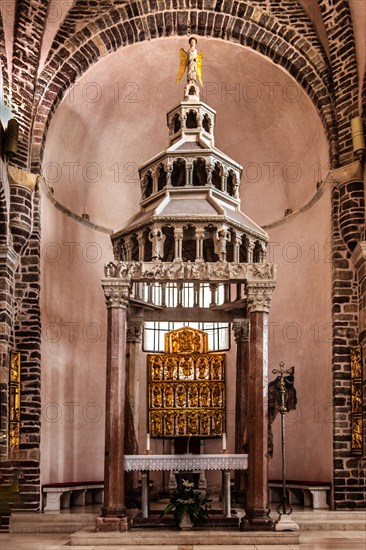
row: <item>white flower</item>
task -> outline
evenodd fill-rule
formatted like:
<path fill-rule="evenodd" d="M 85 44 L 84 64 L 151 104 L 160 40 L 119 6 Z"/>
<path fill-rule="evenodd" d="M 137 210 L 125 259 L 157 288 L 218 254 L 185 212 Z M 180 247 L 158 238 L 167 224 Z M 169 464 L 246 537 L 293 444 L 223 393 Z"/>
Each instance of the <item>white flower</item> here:
<path fill-rule="evenodd" d="M 194 483 L 191 483 L 187 480 L 183 480 L 182 483 L 183 486 L 187 488 L 192 488 L 194 485 Z"/>

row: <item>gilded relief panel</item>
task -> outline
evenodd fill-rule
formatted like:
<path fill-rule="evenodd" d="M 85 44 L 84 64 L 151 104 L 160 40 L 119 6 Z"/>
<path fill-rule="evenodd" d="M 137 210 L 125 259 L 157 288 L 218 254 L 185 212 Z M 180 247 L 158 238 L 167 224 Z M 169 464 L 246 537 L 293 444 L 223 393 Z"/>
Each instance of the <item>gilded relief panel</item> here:
<path fill-rule="evenodd" d="M 10 354 L 10 369 L 9 392 L 9 435 L 10 449 L 15 450 L 19 450 L 20 436 L 20 383 L 21 361 L 21 353 L 12 351 Z"/>
<path fill-rule="evenodd" d="M 166 354 L 148 354 L 148 391 L 149 413 L 149 432 L 152 437 L 171 437 L 192 435 L 202 437 L 210 437 L 219 436 L 223 433 L 225 425 L 225 354 L 208 353 L 208 336 L 204 332 L 186 327 L 167 334 L 165 342 Z"/>
<path fill-rule="evenodd" d="M 352 436 L 351 443 L 351 450 L 353 454 L 362 455 L 363 451 L 363 425 L 362 414 L 363 410 L 362 387 L 362 362 L 361 347 L 357 346 L 350 349 L 351 361 L 351 432 Z"/>

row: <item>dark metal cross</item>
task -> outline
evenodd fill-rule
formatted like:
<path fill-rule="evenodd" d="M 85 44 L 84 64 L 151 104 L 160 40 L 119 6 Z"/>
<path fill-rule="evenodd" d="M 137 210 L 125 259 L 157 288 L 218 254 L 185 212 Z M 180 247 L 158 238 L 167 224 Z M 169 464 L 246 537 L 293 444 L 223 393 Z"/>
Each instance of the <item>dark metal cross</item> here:
<path fill-rule="evenodd" d="M 279 362 L 279 369 L 273 369 L 271 373 L 280 375 L 280 388 L 281 402 L 279 410 L 281 415 L 281 431 L 282 453 L 282 475 L 283 489 L 281 503 L 277 508 L 277 512 L 281 515 L 281 507 L 282 509 L 282 514 L 291 514 L 292 508 L 288 502 L 286 484 L 286 480 L 285 467 L 286 463 L 285 458 L 285 431 L 284 416 L 287 410 L 285 399 L 286 390 L 285 387 L 285 380 L 284 382 L 285 375 L 293 374 L 295 367 L 292 367 L 286 370 L 285 367 L 284 362 Z"/>

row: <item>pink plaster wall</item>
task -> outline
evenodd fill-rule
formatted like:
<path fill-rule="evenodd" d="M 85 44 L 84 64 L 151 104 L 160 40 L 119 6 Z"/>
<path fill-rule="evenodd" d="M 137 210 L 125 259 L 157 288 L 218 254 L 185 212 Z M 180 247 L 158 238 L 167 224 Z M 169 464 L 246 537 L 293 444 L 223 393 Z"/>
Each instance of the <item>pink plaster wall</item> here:
<path fill-rule="evenodd" d="M 137 210 L 140 193 L 136 167 L 167 146 L 166 112 L 182 99 L 184 84 L 175 85 L 179 47 L 186 47 L 186 39 L 170 38 L 128 47 L 102 60 L 85 74 L 56 112 L 49 131 L 44 160 L 44 172 L 55 191 L 55 198 L 80 215 L 86 211 L 93 222 L 115 229 Z M 105 335 L 106 312 L 100 282 L 103 264 L 112 258 L 108 236 L 90 229 L 59 213 L 44 196 L 42 202 L 43 249 L 53 242 L 59 245 L 63 255 L 55 262 L 43 258 L 42 306 L 44 327 L 55 322 L 63 329 L 61 338 L 55 343 L 44 337 L 42 345 L 43 376 L 42 383 L 43 403 L 58 403 L 64 415 L 56 423 L 44 418 L 42 425 L 42 482 L 103 478 L 104 418 L 94 423 L 83 417 L 81 408 L 90 402 L 104 407 Z M 242 180 L 242 210 L 260 224 L 270 224 L 283 217 L 285 209 L 299 210 L 314 196 L 316 184 L 327 171 L 328 147 L 320 121 L 310 101 L 285 72 L 262 56 L 236 45 L 201 38 L 198 45 L 204 52 L 204 100 L 217 110 L 216 146 L 247 167 Z M 330 320 L 331 267 L 324 259 L 324 248 L 330 240 L 330 194 L 325 194 L 312 208 L 270 231 L 271 240 L 281 243 L 271 249 L 278 267 L 278 282 L 270 318 L 273 324 L 273 340 L 270 344 L 270 369 L 276 367 L 281 360 L 296 367 L 296 382 L 301 410 L 298 419 L 287 423 L 289 444 L 288 475 L 293 478 L 314 479 L 331 478 L 331 425 L 325 421 L 331 394 L 330 343 L 314 342 L 313 325 L 319 322 L 320 340 L 330 334 L 324 327 Z M 102 335 L 94 344 L 86 341 L 80 329 L 89 322 L 100 324 Z M 230 353 L 228 362 L 229 400 L 233 403 L 235 354 Z M 101 258 L 94 263 L 82 256 L 83 247 L 92 242 L 97 243 L 88 252 L 101 250 Z M 276 456 L 271 464 L 271 476 L 277 476 L 279 471 L 278 437 L 275 433 Z M 289 342 L 293 335 L 287 323 L 297 323 L 302 332 L 298 343 Z M 229 414 L 228 447 L 233 450 L 234 417 Z M 68 242 L 79 242 L 75 249 L 76 261 L 70 262 Z M 75 401 L 75 420 L 71 422 L 66 402 Z M 70 342 L 67 323 L 77 323 L 74 340 Z M 299 246 L 302 252 L 301 259 L 295 263 L 290 259 Z M 210 441 L 206 451 L 218 451 L 220 445 Z M 47 413 L 55 415 L 59 409 L 51 406 Z M 312 405 L 320 411 L 314 420 Z M 317 246 L 321 260 L 315 262 Z M 146 394 L 142 387 L 142 403 Z"/>

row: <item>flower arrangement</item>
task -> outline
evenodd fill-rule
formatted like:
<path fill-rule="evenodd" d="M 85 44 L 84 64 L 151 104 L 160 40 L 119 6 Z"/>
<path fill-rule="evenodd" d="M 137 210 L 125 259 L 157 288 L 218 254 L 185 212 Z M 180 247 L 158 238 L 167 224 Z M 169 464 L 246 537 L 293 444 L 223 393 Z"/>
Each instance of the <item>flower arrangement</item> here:
<path fill-rule="evenodd" d="M 182 488 L 175 491 L 171 494 L 170 502 L 163 511 L 162 515 L 173 512 L 177 524 L 180 524 L 184 516 L 188 515 L 193 524 L 199 522 L 208 516 L 209 511 L 211 510 L 211 506 L 208 504 L 211 500 L 201 496 L 200 492 L 194 490 L 193 488 L 194 484 L 184 479 L 182 483 Z"/>

